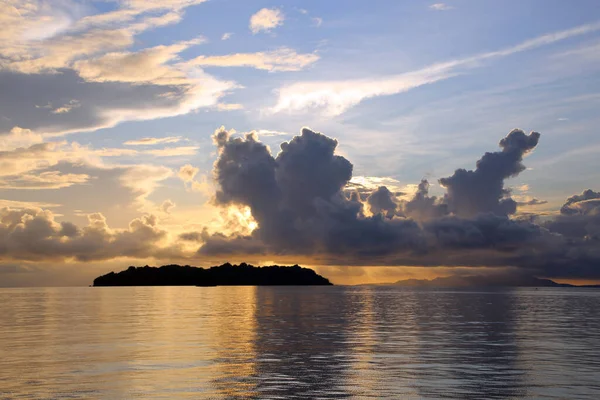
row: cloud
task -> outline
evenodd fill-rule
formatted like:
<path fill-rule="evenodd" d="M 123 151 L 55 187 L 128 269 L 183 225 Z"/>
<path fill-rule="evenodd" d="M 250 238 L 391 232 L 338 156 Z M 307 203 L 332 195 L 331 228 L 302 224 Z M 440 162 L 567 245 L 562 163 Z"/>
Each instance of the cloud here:
<path fill-rule="evenodd" d="M 54 261 L 73 259 L 80 261 L 105 260 L 120 257 L 129 257 L 146 258 L 170 251 L 162 246 L 168 233 L 159 227 L 155 216 L 148 215 L 132 220 L 127 229 L 110 229 L 105 218 L 101 213 L 88 214 L 88 225 L 81 228 L 69 222 L 57 222 L 52 211 L 37 209 L 21 209 L 1 208 L 0 213 L 0 255 L 7 260 Z"/>
<path fill-rule="evenodd" d="M 312 20 L 314 24 L 316 27 L 320 27 L 322 25 L 323 21 L 323 19 L 319 17 L 313 17 Z"/>
<path fill-rule="evenodd" d="M 254 131 L 259 137 L 263 136 L 267 137 L 276 136 L 292 136 L 292 134 L 287 132 L 279 131 L 264 129 L 259 129 L 255 131 Z"/>
<path fill-rule="evenodd" d="M 4 134 L 0 134 L 0 151 L 9 150 L 13 150 L 17 148 L 28 147 L 35 144 L 43 142 L 43 135 L 35 133 L 29 129 L 24 129 L 18 126 L 14 126 L 9 132 Z"/>
<path fill-rule="evenodd" d="M 180 142 L 183 138 L 179 136 L 171 136 L 167 137 L 159 138 L 147 137 L 134 140 L 125 141 L 123 145 L 136 146 L 142 145 L 147 146 L 159 144 L 168 144 Z"/>
<path fill-rule="evenodd" d="M 535 198 L 531 198 L 529 199 L 517 202 L 518 207 L 519 206 L 534 206 L 547 204 L 548 202 L 544 200 L 542 200 Z"/>
<path fill-rule="evenodd" d="M 224 41 L 230 39 L 233 35 L 233 33 L 229 32 L 224 33 L 221 37 L 221 41 L 222 40 Z"/>
<path fill-rule="evenodd" d="M 195 146 L 181 146 L 179 147 L 175 147 L 159 149 L 145 150 L 143 153 L 152 155 L 158 157 L 166 157 L 183 156 L 187 156 L 196 154 L 199 147 Z"/>
<path fill-rule="evenodd" d="M 512 206 L 507 208 L 504 180 L 524 170 L 523 156 L 537 146 L 540 135 L 513 129 L 500 143 L 501 151 L 483 154 L 473 171 L 458 170 L 451 177 L 442 179 L 447 191 L 442 197 L 429 196 L 429 183 L 424 179 L 411 197 L 396 189 L 407 187 L 390 178 L 376 179 L 363 177 L 351 186 L 353 165 L 337 153 L 338 141 L 304 127 L 301 134 L 282 144 L 277 156 L 251 132 L 240 137 L 221 127 L 212 136 L 219 153 L 213 171 L 216 189 L 211 196 L 213 204 L 221 209 L 223 225 L 188 226 L 170 233 L 151 213 L 133 219 L 125 228 L 110 228 L 104 213 L 87 212 L 88 225 L 78 225 L 66 220 L 57 221 L 57 214 L 37 207 L 35 202 L 0 202 L 9 208 L 0 209 L 0 255 L 7 260 L 76 260 L 80 261 L 107 260 L 120 257 L 190 260 L 232 256 L 246 257 L 256 255 L 288 260 L 302 259 L 318 265 L 383 265 L 465 267 L 511 267 L 536 275 L 549 277 L 600 278 L 600 219 L 600 193 L 589 189 L 566 200 L 560 215 L 541 218 L 511 218 Z M 94 149 L 60 142 L 39 144 L 0 152 L 1 180 L 14 179 L 13 185 L 26 178 L 29 186 L 40 180 L 45 184 L 73 184 L 65 189 L 75 198 L 86 192 L 85 208 L 100 204 L 91 190 L 100 190 L 116 204 L 121 205 L 107 185 L 117 183 L 140 209 L 157 211 L 165 221 L 172 220 L 174 203 L 170 199 L 154 205 L 147 197 L 175 173 L 169 168 L 153 165 L 106 166 L 100 163 Z M 207 192 L 211 185 L 198 179 L 198 168 L 186 163 L 177 173 L 190 191 L 202 184 Z M 87 188 L 84 184 L 92 178 L 96 184 Z M 391 189 L 381 182 L 396 184 Z"/>
<path fill-rule="evenodd" d="M 177 205 L 171 200 L 169 199 L 167 200 L 165 200 L 160 206 L 160 210 L 165 213 L 168 214 L 170 214 L 172 209 Z"/>
<path fill-rule="evenodd" d="M 269 52 L 245 53 L 241 53 L 219 56 L 200 56 L 186 62 L 185 65 L 190 65 L 206 67 L 250 67 L 271 72 L 298 71 L 314 63 L 319 60 L 319 56 L 313 53 L 303 54 L 299 54 L 294 50 L 285 47 Z"/>
<path fill-rule="evenodd" d="M 147 207 L 148 203 L 147 198 L 160 184 L 160 182 L 172 176 L 173 176 L 173 171 L 169 168 L 163 166 L 138 164 L 130 167 L 123 167 L 123 171 L 120 177 L 120 183 L 125 187 L 131 190 L 135 197 L 134 202 L 141 208 Z"/>
<path fill-rule="evenodd" d="M 268 110 L 273 113 L 286 112 L 296 112 L 314 108 L 321 108 L 325 116 L 335 116 L 343 113 L 350 108 L 369 98 L 380 96 L 396 94 L 408 91 L 416 87 L 446 79 L 457 74 L 450 72 L 449 68 L 441 66 L 432 66 L 432 67 L 417 71 L 385 78 L 336 81 L 325 81 L 301 82 L 282 87 L 277 91 L 278 97 L 276 105 Z"/>
<path fill-rule="evenodd" d="M 437 3 L 430 5 L 428 8 L 432 10 L 439 11 L 445 11 L 453 9 L 454 7 L 444 3 Z"/>
<path fill-rule="evenodd" d="M 80 103 L 76 100 L 70 100 L 70 101 L 62 106 L 57 108 L 53 110 L 52 111 L 53 114 L 61 114 L 70 112 L 72 109 L 80 107 Z"/>
<path fill-rule="evenodd" d="M 69 187 L 73 185 L 86 183 L 90 180 L 90 176 L 83 174 L 63 174 L 58 171 L 46 171 L 33 174 L 24 174 L 0 178 L 0 189 L 59 189 Z"/>
<path fill-rule="evenodd" d="M 186 164 L 179 169 L 178 175 L 181 180 L 185 182 L 189 182 L 193 181 L 193 180 L 199 171 L 199 168 L 194 167 L 190 164 Z"/>
<path fill-rule="evenodd" d="M 277 101 L 275 105 L 267 110 L 273 113 L 306 111 L 316 108 L 321 109 L 325 116 L 335 116 L 340 115 L 352 107 L 369 98 L 399 94 L 424 85 L 433 83 L 453 77 L 463 73 L 469 69 L 482 67 L 484 62 L 548 45 L 559 41 L 593 32 L 600 29 L 600 23 L 592 23 L 565 30 L 543 35 L 500 50 L 477 54 L 469 57 L 431 65 L 415 71 L 384 77 L 326 81 L 310 81 L 298 82 L 283 86 L 277 90 Z"/>
<path fill-rule="evenodd" d="M 47 136 L 52 136 L 81 131 L 88 131 L 113 126 L 123 121 L 140 120 L 147 120 L 183 114 L 202 107 L 211 107 L 217 104 L 222 96 L 236 85 L 216 80 L 202 72 L 186 85 L 162 85 L 116 82 L 85 82 L 73 70 L 67 69 L 59 73 L 45 74 L 24 74 L 5 71 L 0 71 L 0 85 L 5 89 L 0 94 L 0 116 L 5 117 L 0 119 L 0 132 L 7 132 L 16 127 L 36 133 L 42 132 Z M 35 108 L 40 104 L 60 104 L 60 99 L 77 99 L 79 107 L 70 109 L 68 113 L 53 113 L 43 108 Z"/>
<path fill-rule="evenodd" d="M 23 201 L 19 201 L 0 199 L 0 208 L 23 209 L 37 209 L 46 208 L 44 209 L 60 207 L 60 204 L 43 202 Z"/>
<path fill-rule="evenodd" d="M 600 277 L 600 270 L 593 268 L 600 260 L 597 244 L 600 224 L 596 223 L 598 202 L 593 191 L 572 198 L 565 207 L 578 209 L 578 214 L 565 214 L 548 223 L 536 224 L 533 220 L 513 219 L 509 216 L 516 211 L 516 202 L 507 198 L 504 180 L 524 170 L 521 158 L 538 144 L 539 134 L 513 130 L 500 143 L 501 151 L 484 154 L 473 171 L 459 170 L 452 176 L 441 180 L 448 191 L 444 197 L 429 197 L 427 180 L 422 181 L 413 197 L 408 200 L 399 200 L 394 192 L 383 186 L 371 190 L 365 198 L 349 194 L 346 188 L 352 177 L 352 163 L 335 153 L 337 141 L 305 128 L 300 135 L 281 145 L 281 150 L 275 158 L 253 132 L 236 138 L 222 127 L 212 136 L 220 152 L 213 171 L 217 187 L 215 202 L 226 210 L 232 207 L 247 207 L 257 226 L 252 231 L 223 233 L 205 231 L 195 237 L 203 241 L 198 253 L 203 256 L 256 255 L 283 257 L 310 257 L 313 263 L 331 265 L 372 265 L 504 267 L 511 266 L 539 276 L 566 277 Z"/>
<path fill-rule="evenodd" d="M 135 52 L 111 52 L 97 58 L 92 58 L 75 62 L 73 67 L 81 77 L 90 82 L 119 82 L 142 83 L 153 83 L 159 85 L 175 85 L 188 84 L 190 80 L 186 73 L 167 63 L 175 60 L 178 54 L 193 45 L 204 43 L 203 37 L 198 39 L 180 42 L 176 44 L 168 46 L 163 45 L 145 49 Z"/>
<path fill-rule="evenodd" d="M 79 3 L 65 0 L 51 6 L 47 1 L 30 0 L 9 5 L 0 19 L 4 28 L 0 38 L 0 85 L 5 89 L 0 94 L 0 133 L 5 133 L 16 127 L 51 136 L 110 127 L 127 120 L 145 120 L 184 114 L 202 107 L 212 107 L 228 91 L 238 86 L 232 82 L 220 81 L 195 67 L 184 67 L 179 62 L 179 52 L 204 41 L 200 38 L 128 52 L 135 43 L 137 35 L 157 27 L 179 22 L 185 8 L 204 2 L 199 0 L 177 0 L 162 2 L 118 2 L 115 10 L 96 15 L 82 16 L 90 9 L 80 7 Z"/>
<path fill-rule="evenodd" d="M 244 109 L 244 105 L 237 103 L 220 103 L 218 104 L 217 105 L 217 110 L 220 111 L 227 111 L 240 110 Z"/>
<path fill-rule="evenodd" d="M 392 218 L 396 213 L 398 206 L 395 196 L 387 187 L 381 186 L 367 197 L 366 202 L 369 206 L 371 213 L 376 214 L 382 214 L 388 218 Z"/>
<path fill-rule="evenodd" d="M 403 203 L 403 214 L 417 221 L 424 222 L 438 219 L 444 216 L 448 215 L 448 205 L 443 202 L 443 199 L 440 199 L 435 196 L 429 196 L 429 191 L 430 183 L 424 178 L 419 184 L 413 198 Z"/>
<path fill-rule="evenodd" d="M 561 208 L 560 212 L 565 215 L 582 214 L 587 214 L 591 212 L 600 211 L 600 209 L 596 210 L 596 208 L 599 204 L 600 196 L 600 192 L 596 192 L 590 189 L 586 189 L 582 194 L 569 197 L 565 203 Z"/>
<path fill-rule="evenodd" d="M 256 34 L 262 31 L 269 32 L 273 29 L 279 26 L 283 25 L 285 17 L 283 13 L 279 9 L 275 8 L 271 9 L 263 8 L 251 16 L 250 21 L 249 27 L 253 34 Z"/>
<path fill-rule="evenodd" d="M 458 216 L 471 217 L 480 213 L 486 213 L 490 212 L 499 215 L 508 215 L 516 213 L 517 203 L 509 195 L 509 191 L 504 188 L 504 179 L 516 176 L 526 168 L 522 163 L 523 156 L 532 150 L 537 145 L 540 135 L 537 131 L 527 135 L 521 130 L 515 129 L 499 142 L 502 152 L 487 153 L 477 162 L 475 170 L 458 169 L 451 177 L 439 179 L 440 184 L 447 189 L 446 200 L 450 211 Z"/>

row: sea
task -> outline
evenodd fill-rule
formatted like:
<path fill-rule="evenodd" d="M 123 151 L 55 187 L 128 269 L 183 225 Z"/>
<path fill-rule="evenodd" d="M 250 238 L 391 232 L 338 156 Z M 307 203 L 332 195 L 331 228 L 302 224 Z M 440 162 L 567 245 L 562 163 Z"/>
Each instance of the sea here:
<path fill-rule="evenodd" d="M 600 399 L 600 289 L 566 288 L 525 288 L 486 290 L 413 289 L 389 286 L 334 286 L 328 287 L 106 287 L 0 289 L 0 399 L 428 399 Z"/>

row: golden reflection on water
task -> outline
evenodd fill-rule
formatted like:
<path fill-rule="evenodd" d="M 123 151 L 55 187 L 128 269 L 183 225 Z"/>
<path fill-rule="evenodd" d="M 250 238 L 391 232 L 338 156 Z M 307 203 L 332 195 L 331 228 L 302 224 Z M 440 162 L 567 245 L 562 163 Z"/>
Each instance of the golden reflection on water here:
<path fill-rule="evenodd" d="M 54 399 L 63 397 L 86 399 L 162 398 L 266 399 L 285 398 L 512 398 L 600 398 L 598 343 L 600 339 L 600 292 L 568 289 L 512 290 L 486 292 L 466 291 L 425 291 L 375 287 L 217 287 L 207 288 L 183 287 L 139 288 L 84 288 L 0 289 L 0 399 L 19 398 Z"/>

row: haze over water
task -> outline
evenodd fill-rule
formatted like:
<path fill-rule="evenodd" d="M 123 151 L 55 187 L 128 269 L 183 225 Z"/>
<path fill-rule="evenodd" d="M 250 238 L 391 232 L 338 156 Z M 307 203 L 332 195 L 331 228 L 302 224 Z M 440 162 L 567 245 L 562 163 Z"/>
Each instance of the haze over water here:
<path fill-rule="evenodd" d="M 511 289 L 492 291 L 415 290 L 391 287 L 140 287 L 136 288 L 82 288 L 0 289 L 0 398 L 109 398 L 308 398 L 560 398 L 599 399 L 600 291 L 581 289 Z"/>

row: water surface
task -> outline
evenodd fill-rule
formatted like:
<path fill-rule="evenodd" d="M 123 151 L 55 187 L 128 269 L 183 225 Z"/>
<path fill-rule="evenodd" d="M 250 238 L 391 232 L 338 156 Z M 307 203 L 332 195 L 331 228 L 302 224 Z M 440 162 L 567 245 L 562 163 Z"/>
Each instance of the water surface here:
<path fill-rule="evenodd" d="M 474 399 L 487 398 L 523 398 L 600 399 L 600 291 L 588 289 L 523 289 L 488 291 L 417 290 L 389 287 L 170 287 L 140 288 L 86 288 L 0 289 L 0 398 L 70 399 L 164 399 L 181 398 L 248 399 L 439 398 Z"/>

